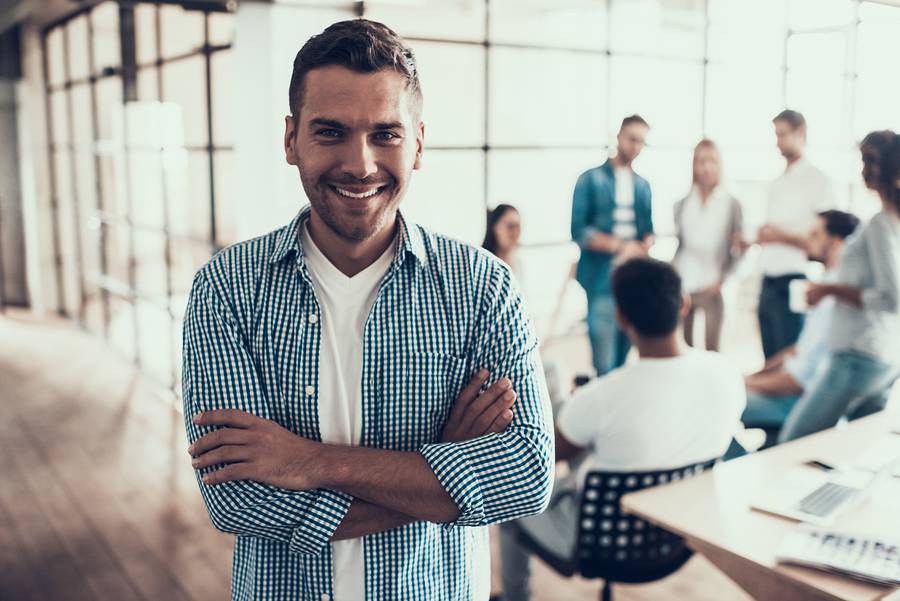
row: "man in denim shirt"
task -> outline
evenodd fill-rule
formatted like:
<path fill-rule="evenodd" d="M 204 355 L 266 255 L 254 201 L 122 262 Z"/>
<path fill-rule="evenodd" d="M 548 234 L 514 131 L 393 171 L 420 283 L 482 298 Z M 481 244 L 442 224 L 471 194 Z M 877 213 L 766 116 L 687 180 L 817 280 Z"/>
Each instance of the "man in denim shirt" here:
<path fill-rule="evenodd" d="M 589 170 L 578 177 L 573 196 L 571 231 L 572 237 L 582 250 L 576 273 L 576 279 L 586 292 L 588 305 L 587 321 L 592 352 L 592 362 L 599 376 L 623 364 L 630 348 L 629 339 L 616 327 L 615 308 L 610 285 L 610 275 L 613 265 L 635 256 L 646 255 L 652 241 L 651 190 L 648 182 L 633 171 L 631 165 L 645 146 L 649 125 L 638 114 L 624 118 L 617 137 L 617 155 L 600 166 Z"/>

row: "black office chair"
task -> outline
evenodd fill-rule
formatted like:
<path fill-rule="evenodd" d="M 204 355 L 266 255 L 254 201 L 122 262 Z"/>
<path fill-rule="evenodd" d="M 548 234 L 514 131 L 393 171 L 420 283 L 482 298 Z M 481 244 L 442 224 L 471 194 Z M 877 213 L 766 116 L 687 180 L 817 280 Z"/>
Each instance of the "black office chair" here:
<path fill-rule="evenodd" d="M 587 475 L 580 505 L 577 548 L 573 558 L 563 559 L 549 553 L 523 531 L 517 535 L 523 543 L 558 573 L 568 577 L 578 572 L 583 578 L 602 578 L 605 582 L 600 596 L 603 601 L 611 601 L 613 582 L 634 584 L 649 582 L 663 578 L 677 571 L 693 554 L 682 538 L 661 528 L 653 526 L 641 519 L 623 512 L 620 506 L 620 498 L 625 494 L 690 477 L 711 468 L 718 461 L 714 459 L 700 463 L 673 469 L 647 472 L 620 473 L 593 471 Z"/>

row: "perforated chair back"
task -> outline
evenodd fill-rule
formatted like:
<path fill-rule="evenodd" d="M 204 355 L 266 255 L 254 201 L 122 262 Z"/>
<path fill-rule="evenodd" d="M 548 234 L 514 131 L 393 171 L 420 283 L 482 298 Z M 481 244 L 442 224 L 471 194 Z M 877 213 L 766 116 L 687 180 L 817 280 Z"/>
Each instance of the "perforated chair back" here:
<path fill-rule="evenodd" d="M 623 512 L 619 502 L 623 495 L 651 487 L 685 479 L 709 469 L 717 462 L 713 460 L 674 469 L 647 472 L 619 473 L 592 471 L 586 477 L 579 513 L 578 538 L 576 553 L 577 571 L 587 578 L 602 578 L 609 582 L 634 583 L 651 582 L 677 571 L 693 554 L 682 538 L 661 528 L 653 526 L 641 519 Z"/>

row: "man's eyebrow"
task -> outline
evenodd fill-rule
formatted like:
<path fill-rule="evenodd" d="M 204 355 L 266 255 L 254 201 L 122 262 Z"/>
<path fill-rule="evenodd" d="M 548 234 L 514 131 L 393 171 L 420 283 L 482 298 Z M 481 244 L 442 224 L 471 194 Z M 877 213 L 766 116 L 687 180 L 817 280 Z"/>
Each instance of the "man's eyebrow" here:
<path fill-rule="evenodd" d="M 383 122 L 375 123 L 373 127 L 374 130 L 405 129 L 404 124 L 399 121 L 395 121 L 391 122 Z"/>
<path fill-rule="evenodd" d="M 345 125 L 336 120 L 321 118 L 314 118 L 309 121 L 308 125 L 310 128 L 319 127 L 326 127 L 338 129 L 345 129 Z"/>

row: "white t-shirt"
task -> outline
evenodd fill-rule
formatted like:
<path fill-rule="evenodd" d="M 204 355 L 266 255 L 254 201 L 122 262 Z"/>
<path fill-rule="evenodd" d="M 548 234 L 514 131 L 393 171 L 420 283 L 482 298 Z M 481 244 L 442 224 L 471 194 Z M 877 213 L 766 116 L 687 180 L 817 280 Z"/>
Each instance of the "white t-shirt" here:
<path fill-rule="evenodd" d="M 636 218 L 634 204 L 634 175 L 631 167 L 614 167 L 615 189 L 615 201 L 616 205 L 613 216 L 613 233 L 616 237 L 626 240 L 633 240 L 637 237 Z"/>
<path fill-rule="evenodd" d="M 348 277 L 330 262 L 314 243 L 305 226 L 301 228 L 301 241 L 304 257 L 321 311 L 321 338 L 319 369 L 319 426 L 323 442 L 358 445 L 361 434 L 362 399 L 361 394 L 362 352 L 365 324 L 376 298 L 379 286 L 394 257 L 395 245 L 391 244 L 388 250 L 369 267 L 352 277 Z M 334 565 L 334 601 L 358 601 L 365 597 L 365 582 L 363 538 L 332 542 Z"/>
<path fill-rule="evenodd" d="M 807 236 L 814 225 L 817 213 L 834 207 L 835 203 L 832 186 L 824 173 L 803 157 L 787 167 L 784 173 L 773 181 L 768 192 L 766 222 L 778 227 L 793 235 Z M 790 245 L 779 243 L 762 243 L 761 264 L 763 274 L 767 276 L 778 276 L 795 273 L 805 273 L 807 264 L 807 256 L 805 251 Z"/>
<path fill-rule="evenodd" d="M 705 204 L 701 202 L 699 192 L 695 186 L 683 205 L 681 221 L 683 246 L 675 262 L 675 266 L 681 275 L 684 289 L 690 294 L 717 284 L 722 279 L 720 250 L 726 238 L 730 236 L 729 225 L 731 198 L 725 189 L 719 186 L 712 191 Z"/>
<path fill-rule="evenodd" d="M 742 375 L 719 353 L 689 348 L 679 357 L 660 359 L 641 359 L 636 363 L 623 366 L 579 388 L 562 407 L 557 419 L 557 426 L 564 437 L 574 444 L 590 450 L 590 457 L 582 466 L 582 475 L 590 469 L 612 471 L 646 471 L 678 467 L 719 457 L 727 450 L 733 435 L 738 430 L 740 418 L 746 404 L 746 391 Z"/>

